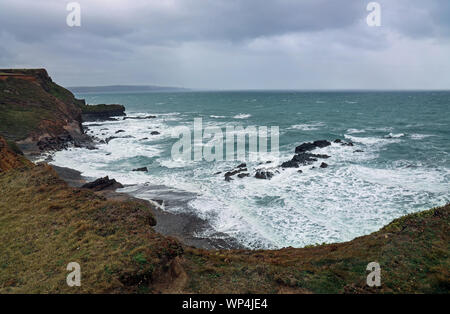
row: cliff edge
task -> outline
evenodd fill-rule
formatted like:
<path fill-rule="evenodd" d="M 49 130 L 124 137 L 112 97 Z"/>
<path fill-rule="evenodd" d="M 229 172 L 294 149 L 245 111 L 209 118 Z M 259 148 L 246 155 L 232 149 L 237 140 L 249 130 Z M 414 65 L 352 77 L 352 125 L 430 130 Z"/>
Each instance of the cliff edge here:
<path fill-rule="evenodd" d="M 39 154 L 44 151 L 63 149 L 70 143 L 79 146 L 90 145 L 91 139 L 84 132 L 82 125 L 84 114 L 90 119 L 103 119 L 118 115 L 125 115 L 123 106 L 117 105 L 106 105 L 96 106 L 86 105 L 85 101 L 77 98 L 68 90 L 53 82 L 45 69 L 0 69 L 0 134 L 8 140 L 16 142 L 27 155 Z"/>

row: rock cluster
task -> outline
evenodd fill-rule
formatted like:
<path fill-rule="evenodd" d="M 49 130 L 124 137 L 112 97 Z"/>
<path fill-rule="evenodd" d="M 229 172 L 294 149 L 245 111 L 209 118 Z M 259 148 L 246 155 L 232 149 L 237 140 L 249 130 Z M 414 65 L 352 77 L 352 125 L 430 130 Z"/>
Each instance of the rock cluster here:
<path fill-rule="evenodd" d="M 110 180 L 108 176 L 101 178 L 95 180 L 95 181 L 84 184 L 81 188 L 92 189 L 90 190 L 99 191 L 106 190 L 106 189 L 110 190 L 114 190 L 119 188 L 123 188 L 123 185 L 115 180 L 116 179 L 111 179 Z"/>

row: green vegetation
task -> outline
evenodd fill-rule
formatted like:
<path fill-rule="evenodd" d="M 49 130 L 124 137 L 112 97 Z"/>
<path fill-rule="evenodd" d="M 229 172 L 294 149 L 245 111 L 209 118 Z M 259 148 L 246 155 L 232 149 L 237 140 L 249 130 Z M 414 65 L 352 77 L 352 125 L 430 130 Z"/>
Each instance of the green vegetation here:
<path fill-rule="evenodd" d="M 74 98 L 72 93 L 52 82 L 45 70 L 0 70 L 0 132 L 8 141 L 0 139 L 0 293 L 205 293 L 449 293 L 450 289 L 450 238 L 450 205 L 398 218 L 377 232 L 343 243 L 276 250 L 203 250 L 184 246 L 178 240 L 158 234 L 152 227 L 156 224 L 149 202 L 136 200 L 122 201 L 108 200 L 101 193 L 68 187 L 48 165 L 35 165 L 20 155 L 21 151 L 14 142 L 33 135 L 60 134 L 68 121 L 79 122 L 81 114 L 101 115 L 124 109 L 121 105 L 105 105 L 89 106 Z M 68 287 L 66 283 L 66 265 L 71 262 L 77 262 L 81 265 L 82 287 Z M 382 286 L 377 288 L 366 286 L 367 266 L 370 262 L 378 262 L 381 267 Z"/>
<path fill-rule="evenodd" d="M 70 92 L 54 83 L 44 74 L 37 72 L 36 77 L 9 77 L 0 80 L 0 134 L 9 140 L 17 141 L 22 140 L 30 136 L 45 133 L 61 133 L 67 121 L 76 120 L 80 119 L 79 101 L 75 99 Z"/>
<path fill-rule="evenodd" d="M 156 233 L 151 226 L 156 225 L 148 203 L 139 201 L 113 201 L 91 191 L 71 188 L 61 181 L 50 166 L 43 165 L 24 168 L 20 167 L 0 173 L 0 289 L 0 293 L 116 293 L 120 292 L 151 293 L 161 292 L 218 293 L 448 293 L 450 286 L 449 234 L 450 218 L 450 205 L 402 217 L 375 233 L 344 243 L 317 246 L 301 249 L 287 248 L 279 250 L 215 250 L 209 251 L 183 246 L 180 242 Z M 65 282 L 65 266 L 72 261 L 80 263 L 82 270 L 82 287 L 68 287 Z M 382 271 L 382 287 L 370 289 L 366 284 L 367 264 L 374 261 L 380 263 Z"/>
<path fill-rule="evenodd" d="M 122 202 L 110 201 L 89 191 L 69 188 L 56 175 L 51 167 L 45 165 L 26 170 L 18 169 L 0 173 L 0 188 L 2 192 L 0 199 L 0 293 L 61 293 L 138 292 L 138 285 L 149 285 L 150 280 L 155 279 L 173 258 L 183 252 L 180 244 L 174 240 L 162 236 L 153 231 L 154 218 L 146 206 L 139 202 Z M 71 288 L 64 282 L 67 272 L 65 268 L 69 262 L 78 262 L 82 268 L 82 287 Z"/>

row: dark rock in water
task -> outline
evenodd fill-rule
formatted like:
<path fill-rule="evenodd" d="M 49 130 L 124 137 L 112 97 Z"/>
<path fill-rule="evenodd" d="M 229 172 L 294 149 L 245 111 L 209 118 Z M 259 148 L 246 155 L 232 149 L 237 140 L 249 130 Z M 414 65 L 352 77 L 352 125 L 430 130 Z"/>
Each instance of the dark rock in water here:
<path fill-rule="evenodd" d="M 144 140 L 148 140 L 148 137 L 147 137 L 140 139 L 141 141 Z"/>
<path fill-rule="evenodd" d="M 93 143 L 93 138 L 86 134 L 73 134 L 73 136 L 68 133 L 64 133 L 54 137 L 47 137 L 43 138 L 36 143 L 37 147 L 42 151 L 61 150 L 67 149 L 71 145 L 78 147 L 86 148 L 91 150 L 96 149 L 95 145 Z"/>
<path fill-rule="evenodd" d="M 312 157 L 322 159 L 327 159 L 331 157 L 331 156 L 324 154 L 310 154 Z"/>
<path fill-rule="evenodd" d="M 238 168 L 246 168 L 247 167 L 246 163 L 241 163 L 241 164 L 236 167 Z"/>
<path fill-rule="evenodd" d="M 115 134 L 122 133 L 126 131 L 124 130 L 119 130 L 115 132 Z"/>
<path fill-rule="evenodd" d="M 82 122 L 101 121 L 113 121 L 117 120 L 111 117 L 118 116 L 125 116 L 125 107 L 121 105 L 115 104 L 108 105 L 104 104 L 94 105 L 88 105 L 84 104 L 81 108 L 82 112 Z"/>
<path fill-rule="evenodd" d="M 112 189 L 123 188 L 123 185 L 115 180 L 116 179 L 110 179 L 107 175 L 106 177 L 100 178 L 92 182 L 84 184 L 81 188 L 85 188 L 90 189 L 95 191 L 99 191 L 107 189 Z"/>
<path fill-rule="evenodd" d="M 318 159 L 322 159 L 329 158 L 330 156 L 323 154 L 322 154 L 301 153 L 294 155 L 294 157 L 289 161 L 282 163 L 281 166 L 283 168 L 297 168 L 301 165 L 307 165 L 312 163 L 318 160 Z"/>
<path fill-rule="evenodd" d="M 255 175 L 254 177 L 258 179 L 271 179 L 273 177 L 273 173 L 269 171 L 259 170 L 255 173 Z"/>
<path fill-rule="evenodd" d="M 247 171 L 247 168 L 240 168 L 238 169 L 226 172 L 224 175 L 225 177 L 229 177 L 237 174 L 241 172 Z"/>
<path fill-rule="evenodd" d="M 282 168 L 297 168 L 299 167 L 299 163 L 295 161 L 291 160 L 289 161 L 283 162 L 281 165 Z"/>
<path fill-rule="evenodd" d="M 248 173 L 241 173 L 237 175 L 239 178 L 249 177 L 251 175 Z"/>
<path fill-rule="evenodd" d="M 322 162 L 320 166 L 320 168 L 327 168 L 328 166 L 328 164 L 327 164 L 323 162 Z"/>
<path fill-rule="evenodd" d="M 361 153 L 365 151 L 362 150 L 355 150 L 354 153 Z"/>
<path fill-rule="evenodd" d="M 148 168 L 146 167 L 140 167 L 142 168 L 137 168 L 132 170 L 132 171 L 136 171 L 137 173 L 137 171 L 142 172 L 148 172 Z"/>
<path fill-rule="evenodd" d="M 237 168 L 231 171 L 226 172 L 224 175 L 226 181 L 231 181 L 232 179 L 231 177 L 242 172 L 247 172 L 248 170 L 247 168 L 243 167 Z M 239 165 L 240 166 L 243 164 Z"/>
<path fill-rule="evenodd" d="M 151 119 L 156 118 L 156 116 L 152 115 L 147 115 L 149 116 L 137 117 L 124 117 L 123 120 L 132 119 L 136 120 Z"/>
<path fill-rule="evenodd" d="M 355 145 L 351 142 L 346 142 L 340 139 L 336 139 L 335 141 L 334 139 L 334 143 L 341 144 L 343 146 L 353 146 Z"/>
<path fill-rule="evenodd" d="M 232 176 L 225 176 L 225 181 L 230 182 L 232 180 L 234 179 L 230 177 Z"/>
<path fill-rule="evenodd" d="M 328 146 L 332 144 L 328 141 L 326 140 L 316 140 L 318 141 L 304 143 L 296 147 L 295 152 L 296 154 L 313 150 L 317 148 L 322 148 Z"/>
<path fill-rule="evenodd" d="M 213 174 L 216 175 L 223 173 L 220 171 L 215 173 Z"/>
<path fill-rule="evenodd" d="M 157 131 L 153 131 L 149 134 L 154 135 L 158 135 L 161 133 Z"/>
<path fill-rule="evenodd" d="M 296 171 L 299 173 L 303 173 L 303 171 L 301 170 Z"/>

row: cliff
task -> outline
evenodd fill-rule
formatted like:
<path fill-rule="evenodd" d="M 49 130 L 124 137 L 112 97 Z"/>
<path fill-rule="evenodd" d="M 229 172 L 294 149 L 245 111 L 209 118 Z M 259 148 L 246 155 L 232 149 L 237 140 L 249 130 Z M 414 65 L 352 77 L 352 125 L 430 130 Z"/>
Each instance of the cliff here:
<path fill-rule="evenodd" d="M 81 106 L 82 114 L 82 120 L 86 122 L 89 121 L 99 121 L 106 120 L 110 119 L 115 116 L 125 116 L 125 107 L 121 105 L 115 104 L 106 105 L 104 104 L 99 104 L 97 105 L 85 105 Z"/>
<path fill-rule="evenodd" d="M 91 140 L 84 132 L 82 127 L 83 113 L 90 113 L 94 110 L 95 114 L 103 118 L 113 115 L 124 115 L 124 108 L 120 106 L 87 106 L 84 100 L 76 99 L 70 91 L 53 82 L 45 69 L 0 69 L 0 135 L 4 136 L 7 140 L 14 141 L 28 154 L 38 154 L 42 151 L 65 148 L 68 142 L 79 146 L 88 144 Z"/>
<path fill-rule="evenodd" d="M 45 70 L 0 70 L 0 134 L 7 138 L 0 137 L 0 293 L 271 293 L 448 293 L 450 289 L 450 204 L 397 219 L 377 232 L 347 242 L 301 248 L 286 248 L 279 250 L 204 250 L 186 246 L 176 239 L 158 234 L 153 228 L 157 222 L 153 216 L 154 209 L 149 202 L 133 199 L 123 201 L 108 199 L 101 193 L 81 188 L 70 187 L 60 179 L 52 167 L 45 164 L 35 165 L 26 159 L 13 141 L 18 141 L 22 147 L 28 142 L 42 150 L 49 149 L 42 143 L 45 138 L 56 141 L 65 136 L 77 136 L 83 133 L 81 125 L 84 101 L 75 99 L 72 93 L 52 82 Z M 78 262 L 82 269 L 82 287 L 69 287 L 66 283 L 66 265 L 71 262 Z M 367 264 L 377 261 L 381 267 L 381 287 L 366 286 Z"/>

